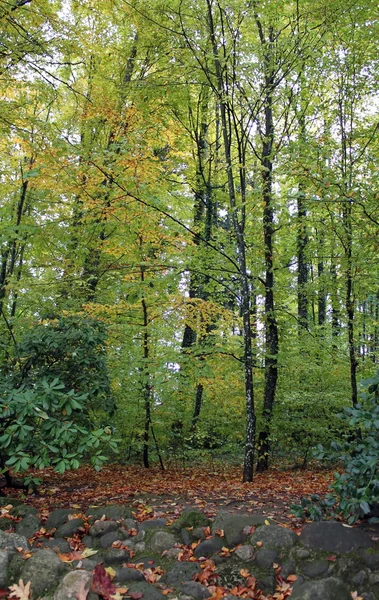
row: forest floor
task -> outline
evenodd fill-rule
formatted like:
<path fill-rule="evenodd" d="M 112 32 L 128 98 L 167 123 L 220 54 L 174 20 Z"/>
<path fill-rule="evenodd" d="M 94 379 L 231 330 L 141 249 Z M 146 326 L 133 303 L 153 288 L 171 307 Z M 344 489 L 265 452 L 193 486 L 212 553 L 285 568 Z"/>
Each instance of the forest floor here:
<path fill-rule="evenodd" d="M 230 512 L 257 513 L 266 514 L 278 522 L 297 530 L 301 528 L 303 523 L 291 514 L 291 505 L 299 503 L 301 497 L 313 494 L 325 495 L 333 478 L 333 471 L 312 469 L 303 471 L 285 470 L 274 468 L 263 474 L 256 474 L 252 483 L 241 483 L 242 469 L 235 466 L 225 465 L 202 465 L 198 467 L 182 469 L 172 468 L 164 471 L 154 468 L 148 470 L 136 465 L 131 466 L 109 465 L 97 472 L 90 467 L 85 467 L 60 475 L 49 469 L 37 473 L 42 481 L 36 493 L 27 497 L 26 501 L 40 510 L 48 512 L 54 508 L 69 507 L 86 510 L 88 506 L 115 503 L 121 503 L 131 505 L 139 520 L 155 517 L 163 517 L 169 520 L 177 518 L 183 510 L 196 506 L 211 518 L 220 510 L 226 509 Z M 8 496 L 22 495 L 20 491 L 2 489 L 3 493 Z"/>

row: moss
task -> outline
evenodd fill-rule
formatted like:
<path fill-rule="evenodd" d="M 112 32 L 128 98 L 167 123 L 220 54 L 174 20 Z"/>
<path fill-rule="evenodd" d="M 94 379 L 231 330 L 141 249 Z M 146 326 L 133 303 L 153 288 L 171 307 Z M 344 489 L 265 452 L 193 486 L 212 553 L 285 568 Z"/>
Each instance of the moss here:
<path fill-rule="evenodd" d="M 170 531 L 175 532 L 179 532 L 183 528 L 190 528 L 205 527 L 209 524 L 209 520 L 204 514 L 197 510 L 187 510 L 189 511 L 184 511 L 177 521 L 169 528 Z"/>

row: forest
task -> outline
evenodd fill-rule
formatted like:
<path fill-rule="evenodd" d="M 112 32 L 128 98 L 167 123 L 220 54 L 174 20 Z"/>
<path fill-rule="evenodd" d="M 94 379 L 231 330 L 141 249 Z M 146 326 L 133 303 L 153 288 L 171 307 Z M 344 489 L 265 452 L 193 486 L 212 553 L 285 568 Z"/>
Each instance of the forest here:
<path fill-rule="evenodd" d="M 374 0 L 15 0 L 2 0 L 0 7 L 0 179 L 0 342 L 1 464 L 4 476 L 52 467 L 60 473 L 78 468 L 83 459 L 99 469 L 105 461 L 164 468 L 216 459 L 236 464 L 245 483 L 274 464 L 304 467 L 334 442 L 334 451 L 359 442 L 373 487 L 360 491 L 359 502 L 379 497 L 378 467 L 379 443 L 374 435 L 379 428 L 378 388 L 379 296 L 378 271 L 379 191 L 378 182 L 379 136 L 379 11 Z"/>

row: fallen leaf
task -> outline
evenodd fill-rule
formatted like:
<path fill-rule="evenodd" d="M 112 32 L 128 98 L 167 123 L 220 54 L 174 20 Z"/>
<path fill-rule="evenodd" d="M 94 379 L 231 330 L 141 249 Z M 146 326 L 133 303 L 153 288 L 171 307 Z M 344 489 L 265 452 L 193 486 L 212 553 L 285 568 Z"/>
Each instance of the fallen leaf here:
<path fill-rule="evenodd" d="M 105 570 L 110 576 L 112 580 L 115 577 L 116 573 L 116 571 L 111 567 L 106 567 Z"/>
<path fill-rule="evenodd" d="M 104 600 L 114 600 L 113 596 L 116 594 L 116 586 L 112 583 L 110 575 L 106 571 L 104 567 L 100 563 L 95 567 L 91 585 L 91 591 L 95 592 L 104 598 Z"/>
<path fill-rule="evenodd" d="M 127 595 L 133 600 L 139 600 L 144 596 L 143 592 L 139 591 L 135 592 L 131 592 Z"/>
<path fill-rule="evenodd" d="M 326 559 L 327 561 L 334 562 L 336 561 L 337 557 L 336 555 L 329 555 L 331 556 L 327 556 Z"/>
<path fill-rule="evenodd" d="M 286 578 L 287 582 L 293 582 L 297 581 L 297 576 L 295 574 L 291 574 Z"/>
<path fill-rule="evenodd" d="M 250 576 L 250 572 L 249 571 L 245 569 L 242 569 L 239 571 L 241 576 L 245 578 L 249 577 Z"/>
<path fill-rule="evenodd" d="M 264 521 L 265 525 L 270 525 L 270 522 L 267 520 Z"/>
<path fill-rule="evenodd" d="M 262 541 L 258 541 L 257 543 L 256 541 L 256 545 L 259 547 L 260 547 L 264 544 L 263 543 Z"/>
<path fill-rule="evenodd" d="M 20 579 L 18 583 L 19 584 L 14 584 L 9 587 L 11 593 L 8 598 L 16 598 L 19 600 L 29 600 L 31 582 L 30 581 L 25 584 L 24 584 L 22 579 Z"/>

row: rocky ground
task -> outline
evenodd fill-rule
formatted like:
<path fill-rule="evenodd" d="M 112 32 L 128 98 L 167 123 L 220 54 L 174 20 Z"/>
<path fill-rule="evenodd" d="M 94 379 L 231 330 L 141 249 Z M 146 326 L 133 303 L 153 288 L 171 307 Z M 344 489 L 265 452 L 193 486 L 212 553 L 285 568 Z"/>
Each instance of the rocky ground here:
<path fill-rule="evenodd" d="M 376 536 L 358 528 L 351 528 L 337 522 L 308 523 L 301 531 L 293 531 L 285 521 L 279 524 L 267 514 L 237 510 L 236 506 L 219 508 L 211 518 L 202 510 L 190 507 L 178 515 L 174 508 L 168 515 L 147 505 L 114 504 L 91 507 L 84 511 L 72 507 L 56 509 L 48 512 L 9 498 L 2 498 L 2 517 L 0 521 L 0 596 L 23 600 L 31 599 L 56 600 L 119 600 L 123 598 L 154 600 L 172 599 L 187 600 L 250 598 L 254 600 L 283 600 L 287 598 L 321 600 L 379 599 L 379 547 Z"/>

